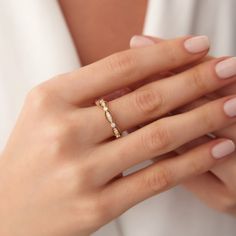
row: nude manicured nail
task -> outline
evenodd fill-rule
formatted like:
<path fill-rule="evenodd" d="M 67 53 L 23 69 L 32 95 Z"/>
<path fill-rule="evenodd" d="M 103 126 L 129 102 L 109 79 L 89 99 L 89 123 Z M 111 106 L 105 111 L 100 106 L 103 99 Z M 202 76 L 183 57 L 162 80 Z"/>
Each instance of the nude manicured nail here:
<path fill-rule="evenodd" d="M 224 103 L 224 111 L 226 114 L 227 115 L 230 117 L 236 117 L 236 98 L 233 98 L 229 100 Z"/>
<path fill-rule="evenodd" d="M 184 45 L 187 51 L 191 53 L 199 53 L 208 50 L 210 46 L 210 44 L 209 40 L 207 36 L 196 36 L 198 37 L 194 37 L 187 39 L 184 43 Z"/>
<path fill-rule="evenodd" d="M 135 48 L 147 46 L 155 44 L 156 43 L 152 40 L 148 38 L 143 36 L 136 35 L 132 37 L 130 41 L 130 46 L 131 48 Z"/>
<path fill-rule="evenodd" d="M 235 145 L 233 141 L 231 140 L 224 140 L 224 141 L 217 144 L 212 148 L 211 152 L 213 157 L 217 159 L 223 158 L 224 157 L 234 152 L 235 150 Z"/>
<path fill-rule="evenodd" d="M 226 79 L 236 75 L 236 57 L 232 57 L 234 58 L 230 58 L 220 62 L 216 65 L 216 72 L 219 77 L 219 78 L 224 79 Z"/>

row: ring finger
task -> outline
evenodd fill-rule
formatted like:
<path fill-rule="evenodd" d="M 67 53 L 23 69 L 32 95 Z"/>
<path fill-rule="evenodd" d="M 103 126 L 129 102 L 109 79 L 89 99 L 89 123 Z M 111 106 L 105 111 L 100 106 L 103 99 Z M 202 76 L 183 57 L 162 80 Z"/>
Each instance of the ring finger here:
<path fill-rule="evenodd" d="M 229 111 L 225 105 L 226 103 L 235 99 L 235 97 L 227 97 L 212 102 L 188 112 L 181 114 L 161 119 L 150 124 L 134 132 L 127 136 L 117 140 L 100 145 L 96 150 L 97 158 L 93 160 L 92 164 L 96 166 L 96 171 L 102 171 L 104 177 L 106 182 L 112 176 L 114 176 L 123 171 L 135 165 L 144 161 L 169 152 L 195 139 L 215 130 L 222 128 L 234 123 L 236 120 L 235 116 L 231 118 L 230 114 L 232 106 Z M 109 156 L 109 158 L 104 159 L 104 156 Z M 107 171 L 107 176 L 103 173 Z M 115 150 L 111 153 L 110 149 Z"/>
<path fill-rule="evenodd" d="M 218 59 L 201 64 L 180 74 L 145 85 L 134 91 L 110 102 L 109 105 L 110 109 L 115 120 L 121 130 L 125 130 L 160 117 L 175 109 L 184 105 L 202 96 L 229 84 L 236 80 L 235 74 L 231 72 L 232 68 L 229 66 L 223 70 L 223 66 L 228 65 L 230 61 L 233 67 L 236 62 L 232 58 L 228 59 Z M 112 136 L 113 134 L 111 128 L 106 120 L 102 111 L 96 107 L 86 108 L 85 116 L 90 117 L 90 128 L 95 131 L 98 135 L 94 136 L 94 141 L 99 142 Z"/>
<path fill-rule="evenodd" d="M 235 181 L 231 180 L 236 178 L 236 159 L 234 158 L 230 158 L 228 159 L 227 159 L 219 165 L 214 166 L 211 170 L 211 172 L 215 175 L 227 186 L 235 192 L 236 186 Z M 217 130 L 212 133 L 214 137 L 221 138 L 227 138 L 236 141 L 236 125 L 234 124 L 229 126 L 222 129 Z M 198 107 L 198 106 L 206 104 L 211 101 L 218 97 L 217 93 L 214 96 L 202 98 L 195 102 L 186 106 L 182 109 L 181 108 L 180 112 L 185 112 L 194 108 Z M 234 99 L 225 104 L 228 109 L 231 107 L 236 106 L 233 104 L 236 104 L 236 99 Z M 192 148 L 191 145 L 189 147 L 185 145 L 184 148 L 183 146 L 184 151 L 188 150 Z M 231 109 L 230 113 L 232 117 L 235 113 L 236 109 Z M 235 153 L 233 153 L 231 157 L 235 157 Z M 211 139 L 206 137 L 207 141 Z M 224 93 L 225 96 L 228 93 Z M 195 141 L 194 144 L 195 146 Z"/>

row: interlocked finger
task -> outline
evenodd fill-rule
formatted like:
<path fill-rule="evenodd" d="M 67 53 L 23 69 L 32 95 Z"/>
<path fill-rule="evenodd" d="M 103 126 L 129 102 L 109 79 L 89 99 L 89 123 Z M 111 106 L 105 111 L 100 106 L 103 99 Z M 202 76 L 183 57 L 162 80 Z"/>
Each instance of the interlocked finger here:
<path fill-rule="evenodd" d="M 110 102 L 109 103 L 110 110 L 120 130 L 124 130 L 129 129 L 146 122 L 157 119 L 178 108 L 194 100 L 236 81 L 236 76 L 229 76 L 230 79 L 223 78 L 221 74 L 217 70 L 218 66 L 226 61 L 222 59 L 216 59 L 216 60 L 205 62 L 193 68 L 174 76 L 153 82 L 145 85 L 132 92 L 125 95 Z M 87 113 L 91 120 L 91 128 L 98 131 L 99 135 L 96 136 L 94 141 L 97 142 L 103 141 L 113 135 L 112 130 L 104 118 L 104 114 L 100 110 L 95 107 L 87 108 Z"/>

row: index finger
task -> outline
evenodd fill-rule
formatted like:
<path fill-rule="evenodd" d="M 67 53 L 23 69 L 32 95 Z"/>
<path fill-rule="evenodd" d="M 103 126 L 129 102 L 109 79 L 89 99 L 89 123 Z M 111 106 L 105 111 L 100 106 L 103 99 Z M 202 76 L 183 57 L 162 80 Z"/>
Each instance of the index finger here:
<path fill-rule="evenodd" d="M 207 36 L 200 36 L 196 37 L 189 36 L 180 38 L 168 40 L 147 47 L 131 49 L 121 52 L 116 53 L 106 58 L 92 64 L 84 67 L 79 70 L 58 78 L 63 88 L 60 92 L 72 103 L 81 103 L 89 100 L 91 101 L 99 97 L 121 88 L 128 86 L 152 75 L 171 70 L 194 62 L 204 57 L 208 51 L 209 47 L 209 42 Z"/>

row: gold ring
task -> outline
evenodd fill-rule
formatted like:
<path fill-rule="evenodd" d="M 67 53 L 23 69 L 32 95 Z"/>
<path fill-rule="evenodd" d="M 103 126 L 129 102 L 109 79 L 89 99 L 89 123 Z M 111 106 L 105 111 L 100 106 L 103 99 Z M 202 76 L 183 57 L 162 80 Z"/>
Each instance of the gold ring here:
<path fill-rule="evenodd" d="M 121 137 L 121 133 L 113 119 L 113 118 L 109 109 L 108 102 L 103 99 L 101 99 L 96 101 L 96 105 L 102 108 L 105 113 L 105 117 L 107 121 L 108 121 L 112 129 L 113 133 L 116 138 L 120 138 Z"/>

